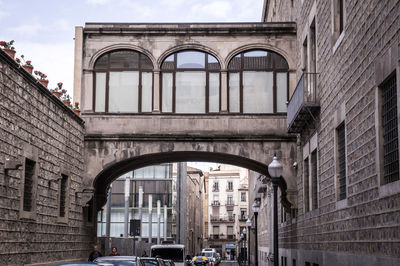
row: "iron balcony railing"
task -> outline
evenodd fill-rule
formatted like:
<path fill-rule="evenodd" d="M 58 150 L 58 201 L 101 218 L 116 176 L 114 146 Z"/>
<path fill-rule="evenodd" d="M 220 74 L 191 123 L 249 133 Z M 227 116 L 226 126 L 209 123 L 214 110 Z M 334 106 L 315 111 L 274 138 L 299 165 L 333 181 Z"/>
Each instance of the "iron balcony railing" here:
<path fill-rule="evenodd" d="M 303 73 L 289 102 L 287 112 L 287 127 L 289 133 L 300 133 L 307 121 L 311 119 L 317 109 L 319 109 L 319 105 L 317 95 L 317 73 Z"/>
<path fill-rule="evenodd" d="M 242 215 L 239 217 L 239 221 L 247 221 L 248 217 L 247 215 Z"/>
<path fill-rule="evenodd" d="M 220 206 L 220 202 L 218 200 L 214 200 L 211 204 L 213 206 Z"/>
<path fill-rule="evenodd" d="M 224 215 L 211 215 L 211 222 L 224 222 L 222 223 L 229 222 L 227 223 L 231 222 L 234 222 L 235 220 L 235 215 L 230 216 Z"/>

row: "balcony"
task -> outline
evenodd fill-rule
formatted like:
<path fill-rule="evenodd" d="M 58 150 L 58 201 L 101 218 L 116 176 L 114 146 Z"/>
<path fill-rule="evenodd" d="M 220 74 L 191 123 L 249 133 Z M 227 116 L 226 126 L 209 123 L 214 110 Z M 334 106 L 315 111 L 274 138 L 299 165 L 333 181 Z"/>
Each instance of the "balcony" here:
<path fill-rule="evenodd" d="M 211 235 L 211 239 L 216 240 L 218 240 L 220 238 L 218 234 L 213 234 L 215 235 Z"/>
<path fill-rule="evenodd" d="M 213 187 L 212 190 L 212 192 L 219 192 L 219 188 L 217 187 Z"/>
<path fill-rule="evenodd" d="M 211 206 L 215 207 L 219 207 L 220 206 L 220 202 L 216 200 L 214 200 L 211 204 Z"/>
<path fill-rule="evenodd" d="M 319 103 L 317 99 L 316 91 L 317 85 L 317 73 L 303 73 L 290 100 L 288 105 L 287 116 L 287 129 L 288 133 L 301 133 L 304 128 L 314 119 L 320 107 Z"/>
<path fill-rule="evenodd" d="M 235 239 L 235 235 L 227 235 L 227 240 L 234 240 Z"/>
<path fill-rule="evenodd" d="M 234 201 L 227 201 L 226 204 L 226 209 L 229 210 L 233 210 L 233 209 L 235 205 L 234 206 Z"/>
<path fill-rule="evenodd" d="M 211 218 L 211 222 L 214 223 L 234 223 L 235 221 L 235 215 L 231 216 L 216 215 L 212 215 Z"/>
<path fill-rule="evenodd" d="M 268 189 L 268 179 L 266 177 L 262 176 L 261 178 L 257 178 L 256 182 L 256 186 L 255 189 L 256 193 L 265 193 Z"/>
<path fill-rule="evenodd" d="M 221 235 L 215 234 L 211 235 L 210 235 L 209 239 L 212 240 L 227 241 L 231 241 L 236 239 L 236 236 L 234 235 L 227 235 L 219 234 Z"/>
<path fill-rule="evenodd" d="M 227 187 L 226 190 L 226 192 L 233 192 L 233 187 Z"/>
<path fill-rule="evenodd" d="M 243 221 L 241 222 L 246 221 L 247 221 L 248 217 L 247 215 L 242 215 L 239 217 L 239 221 Z"/>

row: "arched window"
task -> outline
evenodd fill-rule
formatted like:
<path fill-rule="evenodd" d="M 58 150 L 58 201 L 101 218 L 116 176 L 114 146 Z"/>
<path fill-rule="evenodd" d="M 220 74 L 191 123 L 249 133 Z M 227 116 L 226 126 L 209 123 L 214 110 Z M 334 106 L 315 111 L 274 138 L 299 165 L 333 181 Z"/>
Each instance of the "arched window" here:
<path fill-rule="evenodd" d="M 130 50 L 118 50 L 103 55 L 96 61 L 94 69 L 94 108 L 95 112 L 125 113 L 152 112 L 152 99 L 153 77 L 152 71 L 153 67 L 151 60 L 146 56 L 138 52 Z"/>
<path fill-rule="evenodd" d="M 286 103 L 288 100 L 288 65 L 285 59 L 276 53 L 264 50 L 251 50 L 236 55 L 230 62 L 228 66 L 229 76 L 229 112 L 234 113 L 252 113 L 256 114 L 277 113 L 282 113 L 287 111 Z"/>
<path fill-rule="evenodd" d="M 220 65 L 217 59 L 213 55 L 198 51 L 188 50 L 175 53 L 166 58 L 163 63 L 161 68 L 162 72 L 161 87 L 161 108 L 162 112 L 166 113 L 170 112 L 175 113 L 208 113 L 219 112 L 220 108 Z"/>

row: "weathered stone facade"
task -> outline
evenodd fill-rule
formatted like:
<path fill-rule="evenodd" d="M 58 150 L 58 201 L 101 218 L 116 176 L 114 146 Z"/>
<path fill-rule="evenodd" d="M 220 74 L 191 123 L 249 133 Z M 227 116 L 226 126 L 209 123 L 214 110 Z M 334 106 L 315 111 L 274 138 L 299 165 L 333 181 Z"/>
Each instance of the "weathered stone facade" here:
<path fill-rule="evenodd" d="M 86 258 L 93 238 L 93 227 L 85 222 L 83 210 L 82 194 L 78 193 L 82 191 L 83 155 L 84 126 L 83 121 L 24 70 L 13 60 L 0 50 L 0 260 L 2 265 L 30 265 L 40 263 Z M 33 182 L 32 212 L 26 212 L 22 211 L 24 188 L 24 175 L 25 157 L 35 162 L 35 176 Z M 69 190 L 67 188 L 65 217 L 60 217 L 59 210 L 60 179 L 64 175 L 69 177 Z"/>
<path fill-rule="evenodd" d="M 82 114 L 86 127 L 85 143 L 86 159 L 86 184 L 93 186 L 95 193 L 96 207 L 100 208 L 104 204 L 106 188 L 118 174 L 136 168 L 156 163 L 176 161 L 208 161 L 232 164 L 259 171 L 268 176 L 265 166 L 276 152 L 286 164 L 293 164 L 296 154 L 295 137 L 286 133 L 286 117 L 284 113 L 273 113 L 261 115 L 228 113 L 228 65 L 231 59 L 239 53 L 256 49 L 262 49 L 277 52 L 285 58 L 289 66 L 288 91 L 293 93 L 295 81 L 293 45 L 295 41 L 295 25 L 291 23 L 239 23 L 125 24 L 89 23 L 83 28 L 76 28 L 75 44 L 84 52 L 76 52 L 75 64 L 81 67 L 81 72 L 76 72 L 76 86 L 73 94 L 80 96 L 83 110 Z M 208 53 L 216 58 L 220 65 L 220 110 L 214 114 L 193 114 L 163 113 L 160 109 L 162 63 L 170 54 L 183 50 L 194 50 Z M 95 64 L 97 59 L 108 52 L 122 49 L 137 51 L 149 58 L 153 65 L 152 73 L 153 77 L 152 112 L 147 114 L 135 113 L 118 113 L 96 112 L 94 107 L 95 95 Z M 289 194 L 295 189 L 294 171 L 286 167 L 285 172 L 286 189 Z"/>
<path fill-rule="evenodd" d="M 289 261 L 287 265 L 303 265 L 308 262 L 320 265 L 400 265 L 400 255 L 400 180 L 385 184 L 383 180 L 383 166 L 380 156 L 383 151 L 381 137 L 380 90 L 383 82 L 393 75 L 397 76 L 397 111 L 399 115 L 400 97 L 400 56 L 400 2 L 371 0 L 367 1 L 344 1 L 342 16 L 344 27 L 341 33 L 336 34 L 334 25 L 337 15 L 334 5 L 341 4 L 337 1 L 292 1 L 292 8 L 281 8 L 291 1 L 266 1 L 265 21 L 280 21 L 282 17 L 293 16 L 297 24 L 297 80 L 299 80 L 303 71 L 317 72 L 317 98 L 320 108 L 319 112 L 299 134 L 299 143 L 297 155 L 297 213 L 283 220 L 280 212 L 280 254 L 279 261 Z M 317 207 L 306 210 L 305 187 L 305 160 L 315 149 L 317 153 Z M 343 121 L 345 125 L 346 175 L 346 198 L 339 200 L 337 129 Z M 310 43 L 315 27 L 316 45 L 316 65 L 314 71 L 310 67 Z M 272 252 L 272 242 L 262 244 L 259 251 L 259 258 L 266 258 Z M 265 206 L 271 206 L 267 191 L 261 195 Z M 272 228 L 272 219 L 259 219 L 261 223 L 269 223 Z M 268 258 L 260 261 L 264 265 L 271 263 Z"/>

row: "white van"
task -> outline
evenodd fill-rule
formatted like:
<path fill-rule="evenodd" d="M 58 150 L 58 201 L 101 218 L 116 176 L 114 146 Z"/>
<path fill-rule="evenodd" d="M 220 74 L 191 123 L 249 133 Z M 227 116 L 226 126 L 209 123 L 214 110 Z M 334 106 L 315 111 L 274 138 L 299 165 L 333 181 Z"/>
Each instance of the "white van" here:
<path fill-rule="evenodd" d="M 155 245 L 151 246 L 150 253 L 151 251 L 150 256 L 153 257 L 159 256 L 163 259 L 168 260 L 172 260 L 175 264 L 177 266 L 184 266 L 185 262 L 185 246 L 181 244 L 163 244 L 161 245 Z"/>
<path fill-rule="evenodd" d="M 216 252 L 216 249 L 214 248 L 205 248 L 201 250 L 203 251 L 201 252 Z"/>
<path fill-rule="evenodd" d="M 215 250 L 216 249 L 203 249 L 201 253 L 201 255 L 207 257 L 210 262 L 212 262 L 211 266 L 212 265 L 216 265 L 218 264 L 217 253 Z"/>

